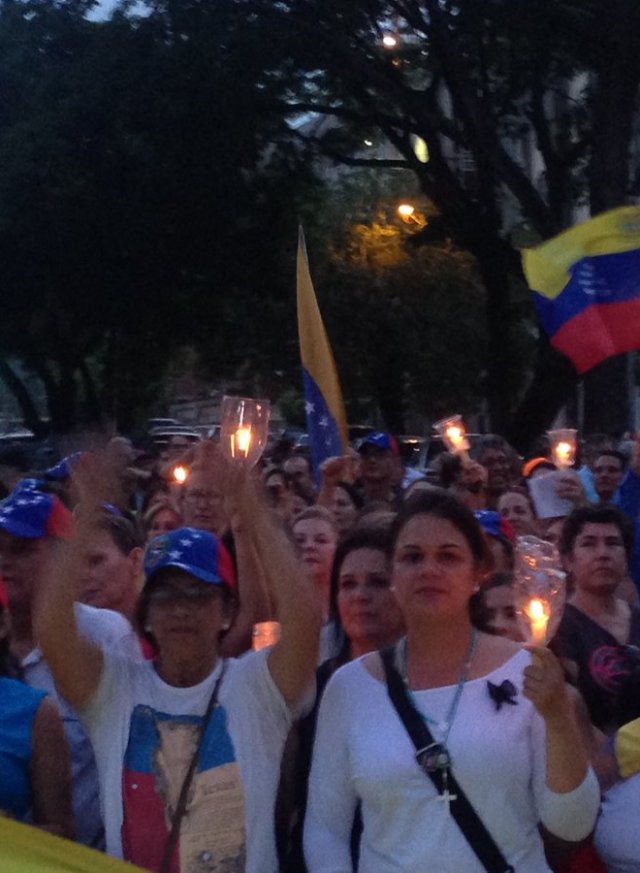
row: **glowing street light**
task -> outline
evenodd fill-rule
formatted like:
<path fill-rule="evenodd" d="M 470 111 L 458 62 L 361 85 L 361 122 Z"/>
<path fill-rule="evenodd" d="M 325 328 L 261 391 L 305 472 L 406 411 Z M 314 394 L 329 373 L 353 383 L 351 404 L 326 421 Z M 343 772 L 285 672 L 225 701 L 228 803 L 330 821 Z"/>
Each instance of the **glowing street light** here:
<path fill-rule="evenodd" d="M 398 45 L 398 39 L 392 34 L 388 33 L 383 36 L 382 41 L 383 46 L 388 49 L 395 49 Z"/>
<path fill-rule="evenodd" d="M 414 215 L 415 211 L 415 207 L 408 203 L 401 203 L 397 208 L 397 212 L 402 218 L 406 220 L 410 220 Z"/>

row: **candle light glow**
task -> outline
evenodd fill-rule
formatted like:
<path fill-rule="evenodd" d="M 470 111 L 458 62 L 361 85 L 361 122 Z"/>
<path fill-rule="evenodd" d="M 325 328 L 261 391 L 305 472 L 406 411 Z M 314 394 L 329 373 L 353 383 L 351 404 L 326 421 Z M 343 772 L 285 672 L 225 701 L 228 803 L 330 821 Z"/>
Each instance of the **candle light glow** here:
<path fill-rule="evenodd" d="M 460 415 L 455 415 L 435 423 L 434 428 L 443 440 L 448 451 L 455 454 L 463 455 L 469 450 L 470 446 L 465 425 Z"/>
<path fill-rule="evenodd" d="M 251 443 L 251 426 L 242 426 L 237 429 L 234 438 L 234 456 L 245 457 L 248 455 Z"/>
<path fill-rule="evenodd" d="M 187 468 L 181 465 L 179 465 L 174 468 L 173 472 L 173 476 L 176 483 L 180 484 L 184 484 L 184 483 L 188 477 L 188 472 Z"/>
<path fill-rule="evenodd" d="M 575 460 L 577 441 L 577 430 L 569 428 L 554 430 L 548 432 L 552 459 L 556 466 L 561 469 L 565 469 L 571 467 Z"/>
<path fill-rule="evenodd" d="M 548 606 L 540 598 L 532 598 L 525 612 L 526 612 L 530 621 L 531 633 L 531 640 L 534 645 L 544 645 L 546 642 L 546 637 L 549 620 L 549 613 Z"/>

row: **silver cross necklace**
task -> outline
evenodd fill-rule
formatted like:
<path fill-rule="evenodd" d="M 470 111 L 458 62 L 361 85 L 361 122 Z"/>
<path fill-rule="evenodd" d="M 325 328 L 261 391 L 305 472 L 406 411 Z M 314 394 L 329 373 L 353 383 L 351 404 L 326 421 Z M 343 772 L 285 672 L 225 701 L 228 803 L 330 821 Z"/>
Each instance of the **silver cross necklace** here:
<path fill-rule="evenodd" d="M 447 748 L 448 738 L 453 724 L 475 650 L 478 637 L 478 630 L 474 627 L 469 645 L 453 698 L 445 720 L 438 722 L 421 711 L 416 702 L 415 697 L 408 683 L 407 670 L 407 640 L 405 636 L 399 645 L 399 668 L 409 696 L 415 709 L 427 723 L 433 725 L 443 734 L 442 742 L 434 742 L 425 748 L 418 751 L 416 757 L 421 767 L 428 773 L 440 772 L 442 780 L 442 790 L 438 795 L 438 800 L 447 804 L 447 812 L 450 813 L 450 804 L 457 799 L 457 795 L 451 794 L 448 787 L 449 777 L 451 770 L 451 758 Z"/>

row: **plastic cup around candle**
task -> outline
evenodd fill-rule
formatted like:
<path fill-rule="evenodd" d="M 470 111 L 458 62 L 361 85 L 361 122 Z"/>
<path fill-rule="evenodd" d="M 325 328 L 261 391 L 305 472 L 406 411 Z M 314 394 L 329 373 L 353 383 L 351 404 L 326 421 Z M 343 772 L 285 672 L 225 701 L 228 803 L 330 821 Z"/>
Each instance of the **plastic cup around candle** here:
<path fill-rule="evenodd" d="M 231 460 L 241 460 L 252 466 L 258 461 L 267 443 L 270 414 L 270 404 L 268 400 L 227 396 L 223 398 L 220 444 L 223 451 Z"/>
<path fill-rule="evenodd" d="M 276 621 L 267 621 L 254 624 L 253 628 L 252 647 L 253 651 L 258 651 L 269 646 L 275 645 L 280 640 L 280 623 Z"/>
<path fill-rule="evenodd" d="M 517 621 L 521 634 L 525 640 L 536 645 L 545 645 L 554 635 L 560 622 L 564 608 L 566 596 L 566 574 L 560 569 L 560 559 L 556 549 L 549 543 L 533 536 L 518 537 L 516 552 L 513 592 Z"/>
<path fill-rule="evenodd" d="M 448 451 L 454 454 L 462 454 L 468 451 L 470 447 L 466 434 L 466 429 L 461 415 L 455 415 L 448 418 L 440 420 L 434 424 L 434 428 L 443 440 Z"/>

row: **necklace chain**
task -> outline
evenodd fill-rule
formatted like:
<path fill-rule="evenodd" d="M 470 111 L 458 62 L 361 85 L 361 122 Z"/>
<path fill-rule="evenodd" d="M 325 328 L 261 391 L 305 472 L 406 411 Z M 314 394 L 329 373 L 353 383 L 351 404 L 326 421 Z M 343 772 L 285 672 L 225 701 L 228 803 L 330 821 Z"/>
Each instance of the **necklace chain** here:
<path fill-rule="evenodd" d="M 408 683 L 407 658 L 407 637 L 405 636 L 400 644 L 399 650 L 400 672 L 415 709 L 428 723 L 438 726 L 444 735 L 442 741 L 442 745 L 446 749 L 448 739 L 456 714 L 457 710 L 477 644 L 478 636 L 477 628 L 473 627 L 472 634 L 453 698 L 443 726 L 421 711 L 416 702 L 413 692 Z"/>

